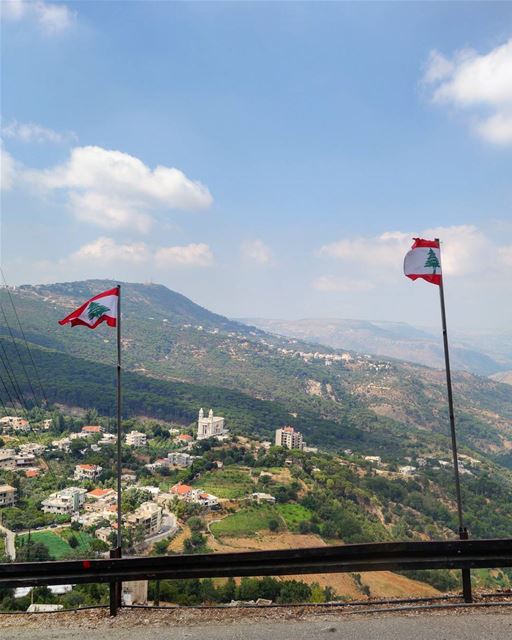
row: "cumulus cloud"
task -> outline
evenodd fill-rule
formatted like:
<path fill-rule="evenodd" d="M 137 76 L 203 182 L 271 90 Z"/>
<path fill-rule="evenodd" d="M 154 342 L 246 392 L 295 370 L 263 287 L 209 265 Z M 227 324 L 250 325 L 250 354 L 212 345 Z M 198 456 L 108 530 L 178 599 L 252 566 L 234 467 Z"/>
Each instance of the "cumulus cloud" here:
<path fill-rule="evenodd" d="M 28 143 L 32 142 L 62 144 L 77 139 L 77 135 L 72 132 L 58 132 L 54 130 L 35 123 L 21 123 L 15 120 L 11 120 L 8 124 L 2 125 L 1 133 L 4 138 L 14 139 Z"/>
<path fill-rule="evenodd" d="M 25 178 L 35 186 L 49 190 L 62 190 L 67 193 L 70 206 L 77 218 L 108 229 L 126 228 L 146 232 L 150 229 L 153 219 L 151 212 L 158 210 L 197 210 L 207 208 L 212 202 L 212 197 L 207 187 L 196 181 L 191 180 L 180 170 L 159 165 L 153 171 L 139 159 L 123 152 L 104 149 L 96 146 L 72 148 L 69 159 L 65 163 L 46 170 L 25 171 Z"/>
<path fill-rule="evenodd" d="M 341 292 L 345 293 L 367 291 L 371 290 L 375 287 L 375 283 L 368 280 L 353 278 L 342 276 L 324 275 L 316 279 L 313 283 L 313 287 L 318 290 L 324 292 Z"/>
<path fill-rule="evenodd" d="M 207 267 L 213 263 L 213 254 L 210 248 L 207 244 L 203 243 L 193 244 L 194 243 L 183 246 L 177 246 L 162 248 L 157 250 L 155 256 L 156 265 L 162 268 L 177 266 Z"/>
<path fill-rule="evenodd" d="M 468 49 L 458 51 L 449 59 L 437 51 L 431 52 L 427 63 L 423 81 L 431 90 L 432 101 L 441 104 L 449 104 L 468 111 L 472 115 L 473 128 L 476 133 L 491 143 L 504 145 L 512 144 L 512 39 L 484 54 Z"/>
<path fill-rule="evenodd" d="M 242 255 L 249 260 L 259 264 L 268 264 L 271 260 L 272 256 L 270 248 L 263 242 L 257 239 L 257 240 L 250 241 L 242 243 L 241 250 Z"/>
<path fill-rule="evenodd" d="M 149 247 L 145 242 L 119 243 L 110 237 L 102 236 L 84 245 L 60 263 L 64 264 L 70 262 L 75 264 L 100 265 L 120 264 L 127 265 L 147 265 L 158 269 L 178 267 L 206 267 L 213 263 L 213 253 L 207 244 L 202 243 L 156 248 Z"/>
<path fill-rule="evenodd" d="M 137 243 L 117 244 L 113 239 L 103 236 L 90 243 L 84 245 L 78 250 L 71 255 L 69 259 L 73 262 L 86 262 L 92 264 L 120 263 L 119 262 L 134 264 L 138 264 L 146 262 L 149 258 L 149 252 L 147 246 L 143 243 Z"/>
<path fill-rule="evenodd" d="M 14 22 L 25 20 L 35 21 L 41 30 L 48 35 L 54 35 L 62 33 L 66 31 L 74 24 L 76 17 L 76 13 L 70 9 L 66 4 L 60 3 L 48 3 L 41 0 L 36 1 L 20 0 L 3 0 L 1 4 L 1 11 L 2 19 Z"/>
<path fill-rule="evenodd" d="M 0 164 L 1 174 L 0 185 L 2 191 L 7 191 L 12 188 L 15 181 L 17 172 L 16 163 L 12 156 L 2 147 L 0 147 Z"/>

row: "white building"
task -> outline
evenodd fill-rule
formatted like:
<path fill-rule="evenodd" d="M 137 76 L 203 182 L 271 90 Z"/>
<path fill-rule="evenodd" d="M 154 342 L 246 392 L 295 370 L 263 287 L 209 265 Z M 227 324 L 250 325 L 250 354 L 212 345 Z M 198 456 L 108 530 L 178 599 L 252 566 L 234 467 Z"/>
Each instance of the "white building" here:
<path fill-rule="evenodd" d="M 96 480 L 101 474 L 103 470 L 101 466 L 92 464 L 78 464 L 75 468 L 74 478 L 77 480 Z"/>
<path fill-rule="evenodd" d="M 275 435 L 275 442 L 276 446 L 281 446 L 290 449 L 298 449 L 302 450 L 304 447 L 303 435 L 299 432 L 294 430 L 294 428 L 290 426 L 286 426 L 276 430 Z"/>
<path fill-rule="evenodd" d="M 183 467 L 191 467 L 194 457 L 189 454 L 181 452 L 170 452 L 168 455 L 168 460 L 170 465 L 174 466 Z"/>
<path fill-rule="evenodd" d="M 132 431 L 126 435 L 126 443 L 128 446 L 141 447 L 146 446 L 147 442 L 147 437 L 145 433 L 137 431 Z"/>
<path fill-rule="evenodd" d="M 0 429 L 6 433 L 12 430 L 24 432 L 28 432 L 30 430 L 30 426 L 27 420 L 17 416 L 6 416 L 1 418 L 0 419 Z"/>
<path fill-rule="evenodd" d="M 45 450 L 45 446 L 38 443 L 27 443 L 20 446 L 20 454 L 32 454 L 36 456 L 39 456 L 43 454 Z"/>
<path fill-rule="evenodd" d="M 157 533 L 161 530 L 162 522 L 162 508 L 157 505 L 153 502 L 144 502 L 136 511 L 126 517 L 126 521 L 128 526 L 134 527 L 142 525 L 144 529 L 144 534 L 146 538 Z"/>
<path fill-rule="evenodd" d="M 10 485 L 4 484 L 6 485 L 0 485 L 0 507 L 9 507 L 14 506 L 16 498 L 16 489 Z"/>
<path fill-rule="evenodd" d="M 11 470 L 16 468 L 16 453 L 14 449 L 7 449 L 3 448 L 5 449 L 0 449 L 0 470 Z"/>
<path fill-rule="evenodd" d="M 101 438 L 98 442 L 99 445 L 108 445 L 116 443 L 117 439 L 116 435 L 108 433 L 104 433 Z"/>
<path fill-rule="evenodd" d="M 69 487 L 61 491 L 53 493 L 46 499 L 42 501 L 42 510 L 47 513 L 62 514 L 70 514 L 77 513 L 82 505 L 84 504 L 87 490 L 79 487 Z"/>
<path fill-rule="evenodd" d="M 215 416 L 213 415 L 213 411 L 211 408 L 207 417 L 205 417 L 202 407 L 199 412 L 198 421 L 197 440 L 206 439 L 212 437 L 225 436 L 229 431 L 224 427 L 224 418 Z"/>

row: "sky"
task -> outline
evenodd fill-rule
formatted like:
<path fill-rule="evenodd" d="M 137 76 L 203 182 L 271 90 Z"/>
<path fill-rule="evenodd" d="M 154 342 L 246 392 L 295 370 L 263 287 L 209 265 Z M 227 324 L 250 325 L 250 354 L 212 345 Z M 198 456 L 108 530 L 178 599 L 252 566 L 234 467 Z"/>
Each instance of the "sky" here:
<path fill-rule="evenodd" d="M 2 142 L 1 265 L 9 284 L 44 283 L 101 277 L 128 281 L 161 283 L 212 310 L 233 317 L 305 318 L 330 317 L 400 321 L 433 326 L 440 320 L 436 286 L 403 277 L 403 257 L 415 236 L 441 238 L 448 323 L 457 328 L 510 329 L 512 314 L 512 4 L 488 2 L 401 3 L 273 2 L 30 2 L 4 0 L 1 4 L 1 134 Z"/>

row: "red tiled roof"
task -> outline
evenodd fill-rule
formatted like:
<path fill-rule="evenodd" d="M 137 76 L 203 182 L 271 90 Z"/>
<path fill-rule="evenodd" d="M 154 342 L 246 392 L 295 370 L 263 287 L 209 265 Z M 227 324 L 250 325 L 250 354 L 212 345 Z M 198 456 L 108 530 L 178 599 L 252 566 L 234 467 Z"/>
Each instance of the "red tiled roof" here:
<path fill-rule="evenodd" d="M 177 438 L 181 440 L 184 440 L 189 441 L 193 440 L 193 437 L 191 435 L 187 434 L 180 434 Z"/>
<path fill-rule="evenodd" d="M 113 490 L 111 489 L 104 489 L 96 488 L 96 489 L 89 491 L 88 494 L 89 495 L 96 498 L 100 498 L 104 496 L 113 492 Z"/>
<path fill-rule="evenodd" d="M 95 470 L 97 469 L 97 465 L 89 464 L 78 464 L 77 467 L 84 470 Z"/>
<path fill-rule="evenodd" d="M 92 426 L 88 425 L 90 426 L 83 426 L 82 429 L 83 432 L 96 433 L 101 433 L 102 431 L 102 427 L 100 426 Z"/>
<path fill-rule="evenodd" d="M 178 485 L 174 485 L 171 489 L 171 493 L 172 492 L 178 495 L 185 495 L 191 492 L 193 488 L 187 485 L 179 484 Z"/>
<path fill-rule="evenodd" d="M 25 474 L 27 478 L 33 478 L 38 476 L 39 475 L 39 471 L 38 470 L 34 470 L 30 469 L 25 471 Z"/>

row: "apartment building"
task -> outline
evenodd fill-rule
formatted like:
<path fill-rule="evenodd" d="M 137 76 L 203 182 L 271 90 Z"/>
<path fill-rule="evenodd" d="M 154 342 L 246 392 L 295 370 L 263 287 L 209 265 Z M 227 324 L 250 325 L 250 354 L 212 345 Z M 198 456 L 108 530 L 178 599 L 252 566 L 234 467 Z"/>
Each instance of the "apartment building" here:
<path fill-rule="evenodd" d="M 101 474 L 103 470 L 101 466 L 92 464 L 78 464 L 75 468 L 74 478 L 77 480 L 96 480 Z"/>
<path fill-rule="evenodd" d="M 77 513 L 82 505 L 84 504 L 87 490 L 79 487 L 69 487 L 61 491 L 53 493 L 49 497 L 42 501 L 42 510 L 47 513 L 61 514 L 63 515 Z"/>
<path fill-rule="evenodd" d="M 141 447 L 146 446 L 147 442 L 147 436 L 145 433 L 133 430 L 126 435 L 126 445 L 136 447 Z"/>
<path fill-rule="evenodd" d="M 162 508 L 153 502 L 148 502 L 141 503 L 141 505 L 137 510 L 126 517 L 126 522 L 128 526 L 135 527 L 142 525 L 144 530 L 145 537 L 153 535 L 159 532 L 162 526 Z"/>
<path fill-rule="evenodd" d="M 0 486 L 0 507 L 11 507 L 15 505 L 16 497 L 16 489 L 9 485 L 5 484 Z"/>
<path fill-rule="evenodd" d="M 281 446 L 290 449 L 296 449 L 303 450 L 304 444 L 302 433 L 295 431 L 293 427 L 289 426 L 285 426 L 285 427 L 277 429 L 275 433 L 275 442 L 276 446 Z"/>

